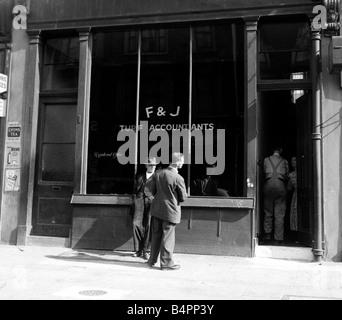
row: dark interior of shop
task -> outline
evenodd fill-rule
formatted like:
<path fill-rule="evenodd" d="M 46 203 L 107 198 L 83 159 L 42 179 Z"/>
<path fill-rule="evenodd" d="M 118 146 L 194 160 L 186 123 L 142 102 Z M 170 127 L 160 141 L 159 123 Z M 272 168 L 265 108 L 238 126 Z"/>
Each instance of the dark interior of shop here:
<path fill-rule="evenodd" d="M 298 161 L 298 185 L 304 188 L 306 181 L 305 176 L 305 169 L 299 166 L 306 166 L 302 160 L 304 153 L 301 142 L 303 139 L 302 130 L 306 122 L 303 118 L 303 112 L 306 108 L 308 104 L 307 92 L 299 90 L 284 90 L 282 91 L 275 91 L 261 92 L 259 95 L 260 108 L 259 129 L 259 164 L 260 190 L 259 202 L 260 206 L 260 235 L 263 235 L 263 216 L 264 216 L 262 203 L 263 197 L 262 186 L 264 182 L 262 171 L 262 167 L 264 159 L 272 154 L 272 148 L 276 145 L 280 145 L 283 149 L 282 157 L 288 161 L 290 172 L 294 170 L 291 164 L 291 157 L 297 157 Z M 303 245 L 300 240 L 299 232 L 291 230 L 290 223 L 290 213 L 292 190 L 287 193 L 287 206 L 285 220 L 285 244 L 289 246 Z M 305 212 L 305 204 L 298 201 L 298 209 L 299 229 L 304 228 L 310 223 Z M 261 242 L 260 244 L 270 244 Z"/>

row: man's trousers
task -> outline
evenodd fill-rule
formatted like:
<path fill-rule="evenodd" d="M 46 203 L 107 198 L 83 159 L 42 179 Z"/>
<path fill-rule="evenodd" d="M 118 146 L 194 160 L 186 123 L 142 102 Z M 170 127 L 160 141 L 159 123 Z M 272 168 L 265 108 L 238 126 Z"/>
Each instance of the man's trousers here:
<path fill-rule="evenodd" d="M 150 219 L 151 221 L 150 213 L 151 209 L 152 199 L 148 198 L 137 198 L 135 201 L 135 207 L 133 219 L 133 234 L 134 248 L 135 252 L 147 252 L 149 248 L 150 244 Z"/>
<path fill-rule="evenodd" d="M 273 221 L 274 223 L 274 239 L 280 241 L 284 241 L 284 225 L 286 210 L 286 200 L 287 190 L 284 182 L 277 178 L 272 178 L 267 180 L 264 187 L 264 233 L 268 234 L 272 233 L 273 229 Z"/>
<path fill-rule="evenodd" d="M 151 245 L 151 251 L 150 260 L 151 264 L 155 264 L 157 261 L 160 253 L 160 264 L 161 268 L 174 266 L 173 256 L 175 245 L 175 229 L 176 225 L 172 223 L 165 221 L 155 217 L 152 217 L 151 226 L 151 234 L 152 238 Z"/>

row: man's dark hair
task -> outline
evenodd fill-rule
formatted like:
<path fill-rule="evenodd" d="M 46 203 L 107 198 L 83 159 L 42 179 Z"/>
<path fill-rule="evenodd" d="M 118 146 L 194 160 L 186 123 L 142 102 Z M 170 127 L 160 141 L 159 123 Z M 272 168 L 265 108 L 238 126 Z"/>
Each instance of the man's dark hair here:
<path fill-rule="evenodd" d="M 282 147 L 278 145 L 274 146 L 273 150 L 272 148 L 273 152 L 277 151 L 281 152 L 282 151 Z"/>

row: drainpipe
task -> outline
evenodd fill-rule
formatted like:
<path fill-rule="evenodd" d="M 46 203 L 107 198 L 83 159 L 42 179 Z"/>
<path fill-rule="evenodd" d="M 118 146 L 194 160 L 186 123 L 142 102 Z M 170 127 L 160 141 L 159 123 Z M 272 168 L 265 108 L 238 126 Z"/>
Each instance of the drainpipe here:
<path fill-rule="evenodd" d="M 323 218 L 322 201 L 323 195 L 322 182 L 322 143 L 321 120 L 321 109 L 322 105 L 321 98 L 321 31 L 313 29 L 312 32 L 312 72 L 313 92 L 312 90 L 313 98 L 313 134 L 312 132 L 313 147 L 314 194 L 314 246 L 313 251 L 315 259 L 315 262 L 321 262 L 324 256 L 323 243 Z"/>

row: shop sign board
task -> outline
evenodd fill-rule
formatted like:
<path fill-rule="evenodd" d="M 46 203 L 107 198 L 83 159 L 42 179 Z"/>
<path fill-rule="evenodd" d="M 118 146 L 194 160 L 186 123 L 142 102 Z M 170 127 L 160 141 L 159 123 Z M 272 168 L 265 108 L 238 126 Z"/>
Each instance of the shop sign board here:
<path fill-rule="evenodd" d="M 0 73 L 0 94 L 7 92 L 8 80 L 8 76 L 4 74 Z"/>

